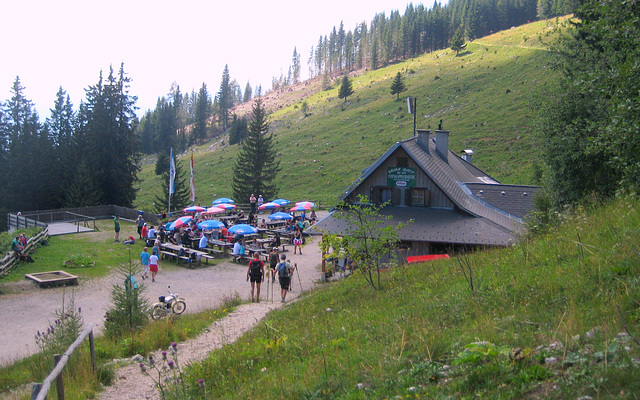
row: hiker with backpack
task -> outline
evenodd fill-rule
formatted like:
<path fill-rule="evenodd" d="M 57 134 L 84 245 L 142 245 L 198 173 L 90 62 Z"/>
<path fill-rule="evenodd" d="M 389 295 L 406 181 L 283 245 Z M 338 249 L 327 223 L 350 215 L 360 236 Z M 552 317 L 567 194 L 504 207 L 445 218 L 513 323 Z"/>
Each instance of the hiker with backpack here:
<path fill-rule="evenodd" d="M 281 302 L 285 303 L 286 294 L 289 289 L 291 280 L 292 273 L 297 267 L 297 263 L 292 267 L 290 263 L 286 259 L 286 255 L 282 253 L 281 258 L 281 262 L 277 265 L 276 269 L 278 273 L 279 282 L 281 287 Z"/>
<path fill-rule="evenodd" d="M 260 292 L 261 284 L 264 278 L 264 262 L 260 260 L 258 252 L 254 252 L 254 257 L 249 263 L 249 267 L 247 271 L 247 276 L 246 280 L 251 282 L 251 296 L 252 302 L 260 302 Z M 254 290 L 257 286 L 256 296 L 254 300 Z"/>

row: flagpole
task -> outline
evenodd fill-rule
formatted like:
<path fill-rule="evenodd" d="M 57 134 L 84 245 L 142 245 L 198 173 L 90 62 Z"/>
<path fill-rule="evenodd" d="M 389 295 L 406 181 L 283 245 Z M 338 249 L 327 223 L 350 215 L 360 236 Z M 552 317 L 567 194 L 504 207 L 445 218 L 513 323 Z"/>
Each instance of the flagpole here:
<path fill-rule="evenodd" d="M 170 156 L 170 165 L 169 174 L 168 197 L 168 210 L 167 214 L 169 217 L 170 213 L 171 200 L 171 196 L 175 191 L 174 185 L 175 175 L 175 164 L 173 152 L 172 148 L 171 147 Z"/>

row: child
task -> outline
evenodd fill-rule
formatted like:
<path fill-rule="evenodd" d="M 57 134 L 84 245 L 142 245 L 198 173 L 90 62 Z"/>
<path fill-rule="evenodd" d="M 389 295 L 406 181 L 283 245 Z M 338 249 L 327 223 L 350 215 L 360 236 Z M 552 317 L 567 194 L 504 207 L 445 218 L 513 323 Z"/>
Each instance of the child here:
<path fill-rule="evenodd" d="M 155 282 L 155 278 L 157 274 L 158 270 L 158 264 L 159 260 L 157 255 L 154 251 L 153 253 L 150 257 L 149 262 L 149 268 L 151 272 L 152 276 L 152 282 Z"/>
<path fill-rule="evenodd" d="M 144 271 L 142 275 L 142 279 L 144 280 L 148 278 L 148 273 L 150 268 L 149 263 L 150 265 L 150 254 L 148 253 L 148 249 L 146 246 L 143 251 L 140 255 L 142 267 L 143 267 Z"/>

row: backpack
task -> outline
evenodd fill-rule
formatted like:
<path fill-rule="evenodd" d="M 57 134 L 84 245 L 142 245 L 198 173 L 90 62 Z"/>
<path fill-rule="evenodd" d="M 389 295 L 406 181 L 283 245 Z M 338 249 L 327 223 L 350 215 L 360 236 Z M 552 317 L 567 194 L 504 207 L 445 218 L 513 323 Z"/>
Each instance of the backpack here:
<path fill-rule="evenodd" d="M 260 261 L 256 260 L 252 260 L 250 264 L 250 276 L 254 278 L 256 278 L 262 275 Z"/>
<path fill-rule="evenodd" d="M 288 278 L 289 276 L 289 269 L 286 262 L 280 262 L 282 263 L 278 264 L 277 271 L 278 269 L 278 277 L 281 278 Z"/>

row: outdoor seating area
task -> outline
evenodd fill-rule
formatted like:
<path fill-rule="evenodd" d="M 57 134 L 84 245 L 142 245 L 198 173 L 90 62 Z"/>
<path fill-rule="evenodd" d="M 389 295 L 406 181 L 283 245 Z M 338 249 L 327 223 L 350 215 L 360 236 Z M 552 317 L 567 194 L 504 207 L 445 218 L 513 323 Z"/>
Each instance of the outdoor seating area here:
<path fill-rule="evenodd" d="M 295 237 L 302 239 L 302 232 L 316 221 L 315 204 L 307 201 L 295 203 L 292 207 L 287 199 L 279 199 L 263 204 L 252 204 L 248 214 L 230 198 L 215 199 L 211 207 L 191 206 L 183 209 L 180 217 L 153 230 L 155 235 L 147 237 L 147 242 L 157 253 L 159 257 L 192 267 L 217 259 L 229 259 L 241 263 L 248 263 L 252 258 L 254 253 L 258 253 L 263 260 L 268 261 L 270 251 L 275 248 L 280 252 L 287 252 L 292 245 Z"/>

